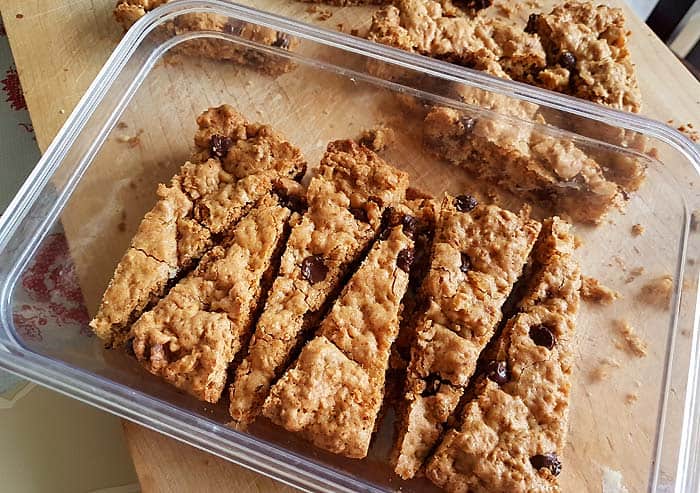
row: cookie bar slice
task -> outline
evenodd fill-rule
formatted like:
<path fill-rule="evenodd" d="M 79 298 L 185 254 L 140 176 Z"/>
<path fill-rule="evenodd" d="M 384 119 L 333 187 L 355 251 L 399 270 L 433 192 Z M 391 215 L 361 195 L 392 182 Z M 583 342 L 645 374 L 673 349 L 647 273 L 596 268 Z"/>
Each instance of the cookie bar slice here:
<path fill-rule="evenodd" d="M 224 243 L 215 247 L 206 254 L 195 270 L 173 287 L 165 297 L 151 310 L 144 313 L 131 328 L 131 347 L 136 357 L 149 372 L 160 376 L 173 385 L 207 402 L 218 402 L 223 389 L 229 365 L 246 341 L 250 333 L 252 316 L 262 293 L 266 278 L 271 278 L 275 254 L 281 251 L 287 222 L 291 213 L 289 209 L 280 205 L 272 195 L 267 195 L 255 209 L 238 223 Z"/>
<path fill-rule="evenodd" d="M 557 483 L 568 424 L 568 408 L 573 362 L 572 346 L 579 303 L 581 279 L 578 265 L 572 256 L 573 240 L 568 225 L 557 218 L 545 222 L 542 237 L 535 249 L 534 275 L 529 282 L 525 296 L 519 306 L 520 312 L 509 320 L 496 344 L 495 357 L 484 365 L 485 373 L 476 384 L 473 400 L 466 405 L 459 427 L 448 432 L 426 467 L 426 476 L 437 485 L 451 492 L 475 492 L 507 491 L 511 492 L 560 491 Z"/>
<path fill-rule="evenodd" d="M 617 8 L 585 2 L 572 1 L 557 5 L 549 14 L 532 14 L 528 23 L 527 30 L 538 35 L 547 54 L 548 68 L 537 76 L 539 85 L 622 110 L 638 113 L 641 108 L 641 95 L 627 43 L 627 32 L 623 10 Z"/>
<path fill-rule="evenodd" d="M 464 168 L 474 175 L 500 186 L 528 200 L 543 204 L 568 215 L 574 220 L 589 223 L 599 223 L 607 212 L 623 204 L 623 195 L 616 184 L 606 179 L 599 164 L 568 140 L 547 135 L 528 124 L 482 115 L 472 117 L 451 108 L 436 107 L 426 116 L 424 124 L 425 145 L 434 154 Z"/>
<path fill-rule="evenodd" d="M 161 29 L 170 36 L 196 31 L 211 31 L 232 34 L 243 39 L 270 46 L 292 51 L 298 46 L 299 41 L 285 34 L 268 28 L 247 23 L 216 14 L 199 12 L 178 15 L 174 20 L 166 22 Z M 294 66 L 291 62 L 278 56 L 269 55 L 222 40 L 210 38 L 202 38 L 181 43 L 175 50 L 186 55 L 202 56 L 216 60 L 223 60 L 255 67 L 263 72 L 275 75 L 289 71 Z M 148 12 L 170 1 L 171 0 L 118 0 L 114 12 L 115 19 L 127 30 Z"/>
<path fill-rule="evenodd" d="M 258 322 L 246 357 L 238 369 L 231 391 L 230 413 L 236 426 L 246 426 L 258 415 L 271 385 L 286 367 L 293 352 L 299 347 L 308 329 L 314 325 L 329 297 L 338 289 L 341 279 L 366 248 L 380 228 L 382 215 L 386 207 L 403 201 L 408 182 L 408 175 L 384 162 L 376 153 L 351 141 L 336 141 L 329 144 L 320 166 L 310 183 L 307 194 L 308 208 L 300 223 L 294 226 L 282 258 L 279 275 L 273 284 L 265 307 Z"/>
<path fill-rule="evenodd" d="M 538 37 L 503 21 L 482 16 L 464 16 L 448 2 L 440 2 L 432 0 L 398 0 L 394 5 L 386 7 L 375 14 L 368 34 L 368 39 L 408 51 L 418 53 L 472 68 L 483 70 L 500 77 L 524 80 L 546 66 L 546 57 Z"/>
<path fill-rule="evenodd" d="M 274 132 L 269 126 L 249 123 L 229 106 L 225 105 L 206 111 L 199 119 L 200 128 L 196 136 L 197 154 L 171 180 L 170 186 L 159 185 L 157 193 L 159 200 L 143 219 L 125 254 L 120 261 L 104 294 L 96 315 L 90 324 L 96 334 L 110 345 L 119 345 L 124 342 L 129 326 L 145 308 L 159 299 L 176 276 L 190 269 L 213 244 L 216 237 L 224 233 L 261 198 L 269 193 L 278 178 L 298 178 L 305 173 L 306 164 L 300 151 Z"/>
<path fill-rule="evenodd" d="M 447 420 L 454 410 L 475 369 L 479 355 L 493 335 L 501 319 L 501 308 L 521 274 L 540 229 L 538 222 L 493 206 L 479 205 L 469 196 L 445 197 L 442 203 L 437 223 L 430 268 L 422 288 L 427 308 L 417 325 L 416 336 L 407 373 L 405 401 L 397 427 L 397 438 L 392 456 L 395 472 L 405 480 L 414 476 L 438 440 Z"/>
<path fill-rule="evenodd" d="M 399 224 L 381 235 L 319 328 L 316 339 L 305 346 L 298 360 L 271 389 L 263 408 L 263 414 L 277 424 L 290 431 L 297 432 L 320 448 L 352 458 L 362 458 L 366 456 L 384 393 L 384 384 L 392 345 L 398 334 L 401 302 L 407 288 L 413 255 L 415 218 L 401 215 L 397 220 Z"/>

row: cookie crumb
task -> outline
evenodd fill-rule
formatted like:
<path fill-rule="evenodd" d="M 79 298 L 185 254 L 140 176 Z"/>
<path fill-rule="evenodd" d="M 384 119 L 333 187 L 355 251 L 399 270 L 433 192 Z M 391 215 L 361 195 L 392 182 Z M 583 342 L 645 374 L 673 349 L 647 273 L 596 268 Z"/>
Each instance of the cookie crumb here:
<path fill-rule="evenodd" d="M 639 398 L 638 394 L 636 393 L 627 393 L 625 397 L 625 404 L 630 405 L 636 402 Z"/>
<path fill-rule="evenodd" d="M 590 379 L 595 382 L 599 382 L 607 379 L 613 369 L 622 367 L 621 366 L 620 362 L 613 358 L 605 358 L 599 362 L 598 366 L 591 371 L 590 375 Z"/>
<path fill-rule="evenodd" d="M 617 347 L 639 358 L 645 357 L 648 353 L 648 348 L 647 344 L 640 336 L 636 334 L 634 330 L 628 322 L 623 320 L 618 320 L 614 322 L 614 324 L 617 331 L 622 338 Z"/>
<path fill-rule="evenodd" d="M 387 127 L 381 125 L 377 125 L 371 129 L 363 131 L 358 139 L 358 143 L 376 152 L 380 152 L 393 142 L 395 135 L 393 130 Z"/>
<path fill-rule="evenodd" d="M 640 266 L 630 270 L 626 279 L 625 278 L 625 283 L 628 284 L 632 282 L 642 275 L 645 271 L 644 267 Z"/>
<path fill-rule="evenodd" d="M 122 121 L 121 121 L 117 124 L 117 128 L 122 130 L 128 128 L 128 124 Z"/>
<path fill-rule="evenodd" d="M 632 236 L 636 237 L 640 236 L 644 233 L 645 229 L 641 224 L 636 224 L 632 226 L 631 233 L 632 231 Z"/>
<path fill-rule="evenodd" d="M 582 276 L 581 295 L 585 301 L 591 303 L 608 305 L 612 303 L 621 296 L 619 293 L 601 284 L 597 279 L 586 276 Z"/>
<path fill-rule="evenodd" d="M 131 136 L 120 136 L 116 139 L 118 142 L 127 144 L 131 148 L 135 148 L 141 145 L 140 135 L 143 133 L 143 129 L 140 129 L 135 135 Z"/>
<path fill-rule="evenodd" d="M 659 160 L 658 159 L 660 158 L 660 154 L 658 148 L 654 147 L 649 150 L 648 154 L 651 158 Z"/>
<path fill-rule="evenodd" d="M 120 221 L 117 225 L 117 229 L 121 232 L 125 232 L 127 228 L 126 227 L 126 212 L 124 209 L 121 213 L 120 217 Z"/>
<path fill-rule="evenodd" d="M 653 279 L 643 286 L 639 294 L 639 298 L 644 302 L 662 309 L 668 310 L 670 307 L 673 285 L 673 278 L 669 275 L 666 275 Z"/>
<path fill-rule="evenodd" d="M 17 13 L 15 17 L 17 18 L 15 19 L 23 19 L 24 17 L 24 15 L 20 13 Z"/>
<path fill-rule="evenodd" d="M 700 228 L 700 211 L 696 210 L 692 212 L 690 222 L 690 231 L 693 232 L 697 232 Z"/>
<path fill-rule="evenodd" d="M 700 142 L 700 134 L 694 127 L 692 123 L 688 123 L 680 125 L 680 126 L 676 129 L 685 135 L 694 142 Z"/>

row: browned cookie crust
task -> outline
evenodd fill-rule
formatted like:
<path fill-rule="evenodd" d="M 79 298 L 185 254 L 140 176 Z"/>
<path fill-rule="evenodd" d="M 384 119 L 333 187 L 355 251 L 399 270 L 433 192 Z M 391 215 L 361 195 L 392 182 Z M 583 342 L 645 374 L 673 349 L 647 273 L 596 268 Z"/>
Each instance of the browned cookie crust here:
<path fill-rule="evenodd" d="M 300 358 L 271 389 L 263 409 L 263 414 L 287 430 L 299 433 L 318 447 L 353 458 L 362 458 L 366 456 L 384 393 L 385 376 L 389 362 L 391 347 L 398 334 L 401 302 L 407 288 L 414 249 L 415 218 L 398 214 L 397 226 L 383 232 L 358 270 L 351 279 L 318 330 L 317 337 L 303 349 Z M 316 348 L 324 346 L 332 348 L 320 351 Z"/>
<path fill-rule="evenodd" d="M 271 385 L 289 363 L 289 359 L 319 315 L 329 296 L 338 289 L 341 280 L 352 264 L 368 246 L 380 228 L 384 210 L 389 206 L 403 201 L 408 182 L 408 175 L 384 162 L 376 153 L 351 141 L 337 141 L 329 144 L 320 166 L 310 183 L 307 195 L 308 209 L 299 224 L 294 226 L 281 261 L 280 272 L 272 287 L 265 307 L 256 327 L 247 356 L 237 371 L 235 381 L 231 388 L 231 401 L 230 412 L 235 424 L 244 426 L 252 422 L 259 413 Z"/>
<path fill-rule="evenodd" d="M 247 340 L 251 327 L 251 319 L 262 293 L 264 279 L 273 264 L 274 257 L 283 241 L 286 222 L 291 213 L 289 209 L 278 204 L 276 199 L 269 195 L 261 201 L 258 207 L 240 221 L 222 244 L 214 247 L 203 258 L 196 269 L 172 288 L 169 292 L 152 310 L 145 312 L 131 329 L 133 353 L 147 370 L 202 400 L 214 403 L 218 401 L 223 390 L 229 365 Z"/>
<path fill-rule="evenodd" d="M 105 292 L 96 316 L 90 323 L 97 335 L 111 345 L 123 344 L 129 326 L 147 306 L 161 297 L 172 279 L 191 268 L 214 243 L 217 236 L 223 234 L 260 199 L 271 191 L 276 180 L 285 177 L 298 177 L 304 174 L 306 164 L 299 150 L 290 144 L 268 126 L 247 122 L 228 105 L 206 111 L 198 120 L 200 128 L 195 139 L 197 150 L 192 162 L 186 163 L 172 179 L 169 188 L 161 184 L 157 192 L 159 200 L 150 212 L 146 214 L 140 225 Z"/>
<path fill-rule="evenodd" d="M 166 22 L 161 28 L 170 36 L 196 31 L 212 31 L 230 34 L 267 46 L 277 47 L 292 51 L 299 45 L 298 40 L 268 28 L 249 24 L 217 14 L 203 13 L 192 13 L 178 16 L 175 20 Z M 202 56 L 216 60 L 222 60 L 252 66 L 264 72 L 274 75 L 286 72 L 293 68 L 293 62 L 278 56 L 268 55 L 228 42 L 216 39 L 197 39 L 187 41 L 177 46 L 174 50 L 187 55 Z M 114 13 L 116 20 L 127 30 L 148 12 L 170 0 L 118 0 Z"/>
<path fill-rule="evenodd" d="M 397 474 L 406 480 L 414 476 L 439 438 L 448 418 L 455 408 L 476 367 L 478 357 L 492 336 L 501 318 L 501 308 L 521 273 L 540 229 L 538 222 L 493 206 L 482 206 L 469 196 L 445 197 L 440 209 L 433 246 L 430 269 L 423 283 L 423 294 L 427 307 L 417 326 L 417 337 L 411 351 L 411 361 L 408 369 L 404 409 L 398 427 L 398 434 L 392 458 Z"/>
<path fill-rule="evenodd" d="M 568 409 L 573 361 L 572 348 L 581 282 L 579 267 L 571 254 L 574 243 L 568 225 L 555 218 L 547 221 L 534 253 L 534 273 L 528 284 L 525 296 L 519 305 L 519 313 L 509 320 L 497 342 L 491 360 L 484 362 L 483 374 L 477 382 L 473 399 L 466 405 L 459 427 L 448 432 L 427 466 L 426 475 L 434 483 L 450 492 L 490 492 L 494 491 L 525 492 L 537 491 L 550 492 L 560 491 L 557 482 L 568 424 Z"/>

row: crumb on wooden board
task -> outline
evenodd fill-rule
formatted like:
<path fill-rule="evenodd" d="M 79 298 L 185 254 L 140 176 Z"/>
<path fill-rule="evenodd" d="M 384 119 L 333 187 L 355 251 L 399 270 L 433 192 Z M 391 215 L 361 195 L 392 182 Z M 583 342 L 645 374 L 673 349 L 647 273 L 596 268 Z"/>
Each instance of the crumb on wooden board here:
<path fill-rule="evenodd" d="M 620 362 L 613 358 L 605 358 L 600 361 L 596 367 L 592 369 L 589 376 L 592 382 L 598 382 L 606 380 L 610 375 L 613 369 L 620 368 L 621 366 Z"/>
<path fill-rule="evenodd" d="M 648 346 L 645 340 L 639 336 L 628 322 L 624 320 L 617 320 L 613 322 L 616 331 L 620 337 L 620 341 L 616 345 L 619 349 L 623 350 L 632 355 L 639 358 L 645 357 L 648 353 Z"/>
<path fill-rule="evenodd" d="M 357 140 L 358 143 L 376 152 L 381 152 L 394 141 L 395 135 L 394 130 L 381 124 L 373 126 L 371 129 L 363 130 Z"/>
<path fill-rule="evenodd" d="M 642 287 L 638 297 L 643 302 L 648 305 L 654 306 L 658 308 L 668 310 L 670 306 L 673 289 L 673 278 L 669 275 L 663 275 L 649 281 Z"/>
<path fill-rule="evenodd" d="M 642 225 L 638 223 L 634 225 L 633 225 L 631 229 L 632 236 L 636 237 L 640 236 L 644 233 L 645 229 L 643 225 Z"/>
<path fill-rule="evenodd" d="M 581 295 L 586 302 L 597 304 L 610 305 L 621 296 L 619 293 L 601 284 L 597 279 L 586 276 L 582 276 Z"/>

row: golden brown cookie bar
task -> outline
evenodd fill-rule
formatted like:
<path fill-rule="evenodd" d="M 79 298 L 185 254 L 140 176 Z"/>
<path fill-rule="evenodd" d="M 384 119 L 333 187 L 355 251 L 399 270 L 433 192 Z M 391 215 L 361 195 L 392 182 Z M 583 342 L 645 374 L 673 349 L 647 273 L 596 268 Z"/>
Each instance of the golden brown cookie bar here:
<path fill-rule="evenodd" d="M 568 409 L 573 361 L 572 348 L 576 317 L 580 302 L 581 277 L 578 265 L 572 255 L 574 242 L 568 225 L 557 218 L 546 220 L 541 238 L 535 248 L 533 274 L 527 285 L 525 296 L 519 305 L 519 312 L 509 320 L 497 342 L 493 359 L 484 362 L 482 374 L 476 384 L 473 399 L 465 407 L 459 427 L 448 432 L 426 467 L 426 475 L 434 483 L 450 492 L 475 492 L 507 491 L 511 492 L 560 491 L 557 483 L 568 424 Z"/>
<path fill-rule="evenodd" d="M 626 111 L 639 112 L 641 108 L 641 97 L 635 72 L 628 48 L 624 14 L 621 9 L 587 2 L 575 2 L 559 4 L 548 14 L 531 14 L 526 30 L 538 35 L 547 54 L 548 68 L 537 76 L 538 85 Z"/>
<path fill-rule="evenodd" d="M 437 223 L 430 268 L 422 287 L 427 308 L 418 323 L 407 374 L 405 401 L 397 429 L 397 439 L 392 457 L 396 473 L 406 480 L 414 476 L 439 438 L 447 419 L 454 410 L 475 369 L 479 355 L 493 335 L 502 316 L 501 308 L 521 274 L 540 229 L 538 222 L 493 206 L 478 205 L 472 197 L 464 196 L 446 197 L 442 202 Z"/>
<path fill-rule="evenodd" d="M 194 31 L 212 31 L 230 34 L 264 45 L 293 51 L 299 43 L 297 39 L 271 29 L 246 23 L 220 15 L 211 13 L 189 13 L 179 15 L 172 21 L 166 22 L 161 29 L 170 36 L 178 35 Z M 251 66 L 273 75 L 283 73 L 293 68 L 293 64 L 288 60 L 263 53 L 218 39 L 204 38 L 185 41 L 173 50 L 186 55 L 202 56 L 216 60 L 224 60 Z M 118 0 L 114 13 L 115 19 L 127 30 L 148 12 L 168 2 L 170 0 Z"/>
<path fill-rule="evenodd" d="M 197 153 L 195 161 L 186 163 L 172 179 L 169 188 L 162 184 L 158 188 L 158 201 L 151 211 L 146 214 L 140 225 L 105 292 L 97 314 L 90 324 L 98 336 L 112 346 L 123 343 L 129 326 L 147 306 L 161 297 L 172 279 L 191 268 L 213 244 L 212 235 L 223 234 L 260 199 L 269 193 L 278 179 L 303 175 L 306 165 L 301 152 L 265 125 L 249 123 L 229 106 L 226 105 L 206 111 L 199 119 L 200 129 L 196 137 Z"/>
<path fill-rule="evenodd" d="M 323 340 L 337 348 L 345 356 L 328 360 L 326 351 L 314 353 L 315 342 L 310 343 L 311 349 L 304 348 L 299 360 L 272 388 L 263 408 L 263 414 L 287 430 L 297 432 L 320 448 L 352 458 L 362 458 L 366 456 L 384 393 L 385 377 L 392 345 L 398 334 L 401 302 L 407 288 L 414 251 L 413 238 L 415 223 L 414 217 L 398 214 L 398 225 L 382 233 L 361 266 L 351 279 L 318 330 L 316 341 Z M 338 381 L 342 382 L 343 391 L 338 391 Z"/>
<path fill-rule="evenodd" d="M 226 380 L 227 368 L 249 337 L 253 313 L 260 298 L 266 276 L 270 278 L 275 254 L 281 251 L 290 210 L 278 204 L 276 199 L 269 194 L 258 206 L 240 221 L 232 231 L 230 238 L 208 252 L 195 270 L 173 287 L 169 292 L 152 310 L 145 312 L 133 326 L 131 332 L 133 353 L 148 371 L 163 378 L 170 383 L 202 400 L 214 403 L 219 400 Z"/>
<path fill-rule="evenodd" d="M 528 200 L 548 206 L 562 213 L 568 214 L 573 220 L 590 223 L 598 223 L 607 212 L 623 204 L 623 196 L 616 184 L 606 179 L 599 164 L 574 145 L 570 140 L 549 136 L 527 124 L 514 122 L 482 115 L 472 117 L 450 108 L 437 107 L 428 114 L 424 123 L 425 144 L 434 154 L 466 169 L 472 174 L 506 189 Z"/>
<path fill-rule="evenodd" d="M 271 385 L 289 363 L 289 359 L 319 315 L 330 295 L 338 289 L 340 281 L 380 229 L 383 213 L 386 208 L 403 200 L 409 179 L 405 173 L 385 163 L 376 153 L 351 141 L 336 141 L 329 144 L 320 166 L 310 183 L 307 194 L 308 209 L 299 224 L 294 226 L 282 258 L 279 276 L 274 282 L 265 307 L 257 324 L 247 356 L 237 371 L 235 381 L 231 388 L 231 401 L 230 412 L 236 426 L 244 426 L 252 422 L 259 413 Z"/>

